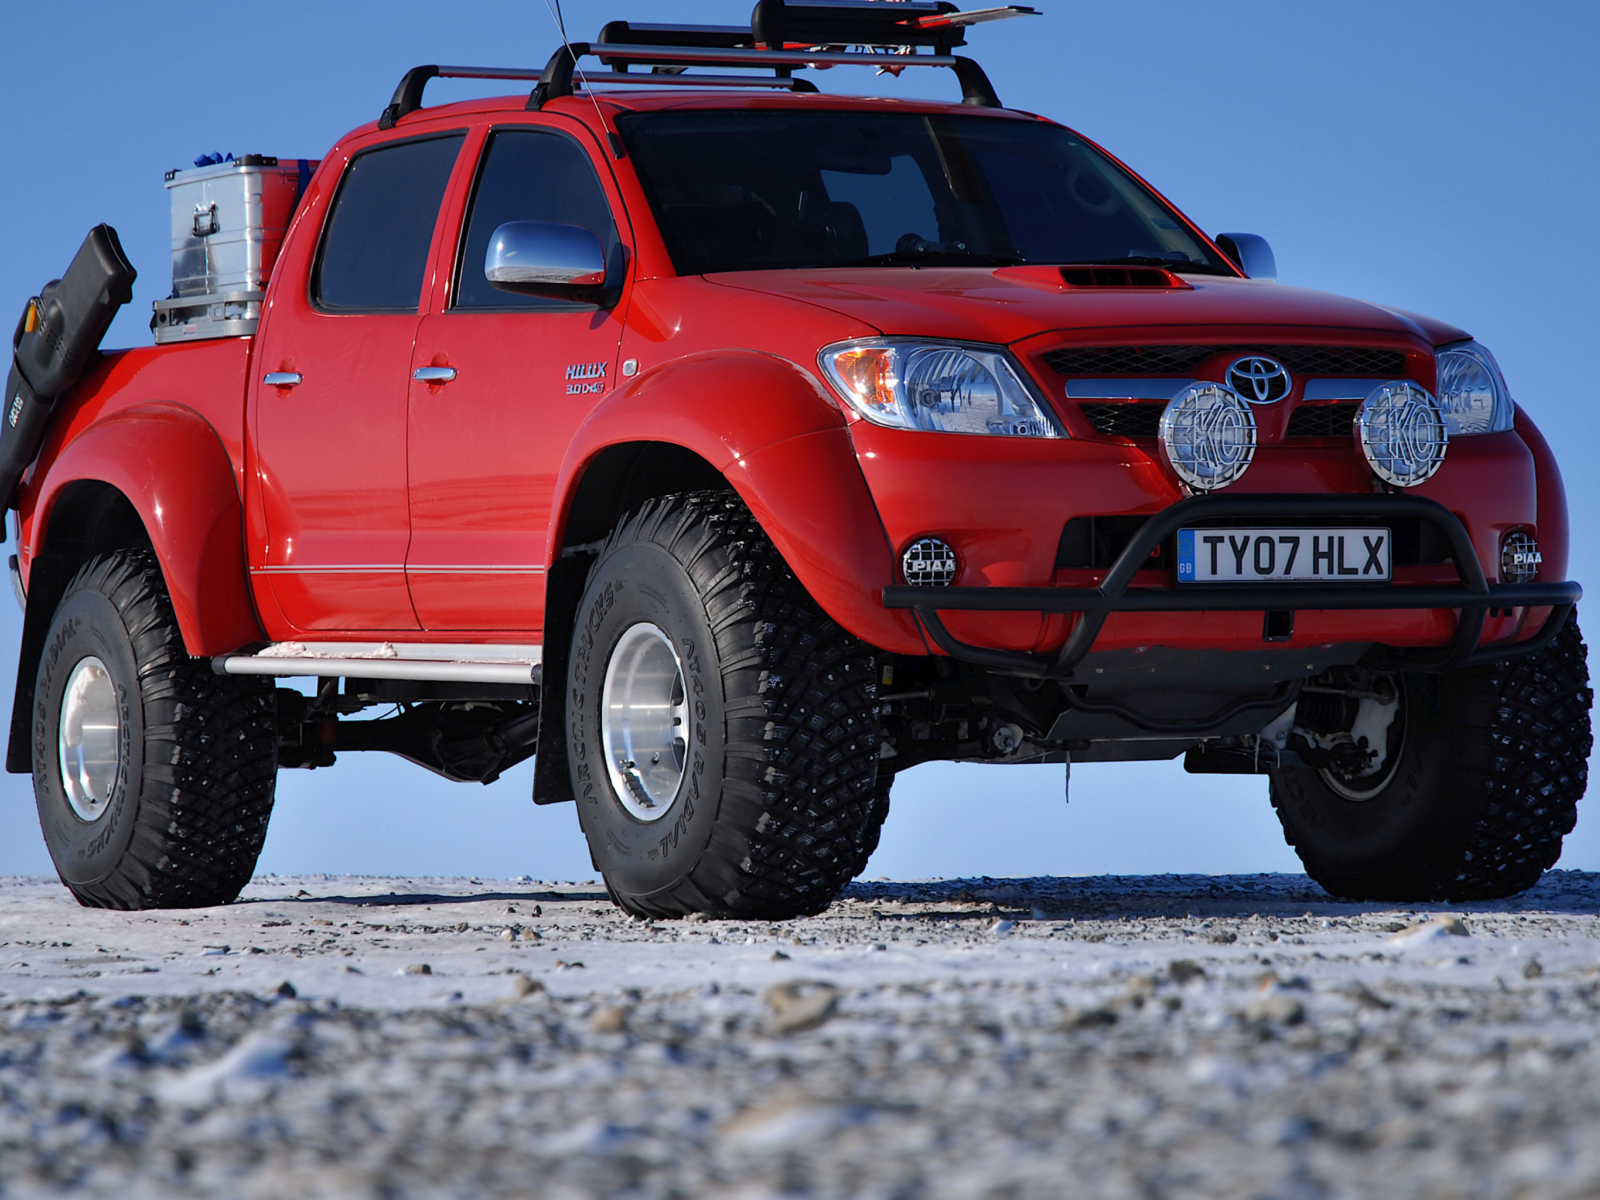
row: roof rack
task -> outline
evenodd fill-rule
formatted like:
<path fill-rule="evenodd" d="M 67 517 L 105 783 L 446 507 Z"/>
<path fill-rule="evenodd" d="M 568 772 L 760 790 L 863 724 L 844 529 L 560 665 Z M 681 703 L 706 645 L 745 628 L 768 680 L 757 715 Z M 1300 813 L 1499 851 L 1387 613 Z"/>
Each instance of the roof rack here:
<path fill-rule="evenodd" d="M 950 52 L 965 43 L 965 30 L 973 25 L 1037 13 L 1031 6 L 1009 5 L 963 12 L 947 0 L 832 0 L 823 4 L 804 0 L 758 0 L 749 27 L 608 22 L 595 42 L 563 44 L 542 70 L 425 65 L 407 71 L 378 124 L 384 130 L 420 107 L 426 82 L 435 77 L 537 80 L 526 107 L 535 111 L 553 99 L 572 94 L 575 73 L 584 84 L 682 85 L 708 87 L 775 87 L 815 93 L 815 85 L 793 76 L 795 69 L 861 64 L 897 74 L 907 66 L 945 67 L 955 71 L 966 105 L 1002 107 L 985 73 L 975 61 Z M 771 70 L 773 75 L 687 75 L 687 68 L 711 66 Z M 600 73 L 577 70 L 578 59 L 595 56 L 610 70 Z"/>

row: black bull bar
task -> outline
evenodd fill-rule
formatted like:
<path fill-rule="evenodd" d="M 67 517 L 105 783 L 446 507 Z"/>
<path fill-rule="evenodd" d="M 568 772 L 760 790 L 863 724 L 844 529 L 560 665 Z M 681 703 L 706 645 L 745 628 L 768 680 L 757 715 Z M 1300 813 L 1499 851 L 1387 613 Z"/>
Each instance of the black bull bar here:
<path fill-rule="evenodd" d="M 1110 612 L 1128 612 L 1458 609 L 1457 627 L 1449 645 L 1436 649 L 1387 648 L 1373 664 L 1388 669 L 1438 672 L 1479 665 L 1540 650 L 1557 636 L 1583 593 L 1577 582 L 1489 584 L 1466 529 L 1455 515 L 1435 501 L 1411 495 L 1255 495 L 1189 497 L 1151 516 L 1116 559 L 1101 586 L 1091 588 L 1027 587 L 1018 588 L 894 586 L 883 589 L 885 608 L 914 610 L 936 644 L 953 658 L 984 667 L 1045 678 L 1068 678 L 1092 648 Z M 1163 541 L 1180 528 L 1235 518 L 1257 518 L 1264 526 L 1281 525 L 1296 518 L 1344 519 L 1353 524 L 1396 519 L 1419 519 L 1441 532 L 1449 543 L 1458 585 L 1335 584 L 1189 585 L 1128 590 L 1136 573 Z M 1060 649 L 1051 656 L 968 645 L 951 636 L 938 611 L 1032 611 L 1082 615 Z M 1489 609 L 1551 608 L 1541 632 L 1522 642 L 1477 648 Z"/>

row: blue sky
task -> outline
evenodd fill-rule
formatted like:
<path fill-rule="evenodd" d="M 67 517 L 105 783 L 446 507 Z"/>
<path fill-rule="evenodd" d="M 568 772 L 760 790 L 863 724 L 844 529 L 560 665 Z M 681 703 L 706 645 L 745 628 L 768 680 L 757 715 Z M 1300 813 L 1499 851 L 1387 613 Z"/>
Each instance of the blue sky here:
<path fill-rule="evenodd" d="M 1282 280 L 1435 315 L 1469 330 L 1497 354 L 1515 395 L 1541 426 L 1562 460 L 1573 517 L 1573 577 L 1600 588 L 1595 363 L 1600 314 L 1593 249 L 1600 201 L 1600 7 L 1592 3 L 1235 3 L 1039 0 L 1044 16 L 977 29 L 969 52 L 984 64 L 1004 102 L 1069 124 L 1121 156 L 1206 229 L 1257 231 L 1273 243 Z M 406 67 L 429 62 L 541 66 L 557 41 L 542 0 L 445 5 L 404 0 L 194 6 L 60 0 L 7 7 L 7 66 L 0 87 L 0 316 L 63 270 L 89 226 L 105 220 L 117 227 L 142 279 L 106 345 L 146 345 L 151 302 L 169 291 L 165 170 L 213 150 L 316 158 L 345 130 L 377 116 Z M 1060 769 L 924 765 L 897 781 L 892 815 L 868 875 L 926 876 L 1297 870 L 1259 780 L 1186 776 L 1178 764 L 1079 766 L 1067 805 Z M 451 785 L 387 756 L 349 756 L 331 771 L 283 773 L 262 870 L 592 877 L 571 807 L 532 808 L 527 764 L 493 786 Z M 569 33 L 590 38 L 607 19 L 747 22 L 748 0 L 565 0 Z M 0 873 L 50 873 L 26 777 L 0 776 Z M 814 77 L 824 90 L 955 96 L 944 72 L 913 72 L 896 81 L 838 69 Z M 1600 816 L 1583 804 L 1561 865 L 1600 870 Z M 9 602 L 0 606 L 0 680 L 12 681 L 21 619 Z M 436 82 L 431 101 L 469 94 L 468 85 Z"/>

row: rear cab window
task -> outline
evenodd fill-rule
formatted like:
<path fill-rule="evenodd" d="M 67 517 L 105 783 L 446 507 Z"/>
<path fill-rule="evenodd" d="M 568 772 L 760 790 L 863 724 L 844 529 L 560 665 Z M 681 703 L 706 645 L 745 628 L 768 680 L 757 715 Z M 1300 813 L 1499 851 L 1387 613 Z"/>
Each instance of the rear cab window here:
<path fill-rule="evenodd" d="M 355 155 L 346 169 L 326 225 L 311 283 L 312 302 L 323 311 L 350 313 L 415 313 L 419 308 L 433 234 L 453 168 L 465 136 L 461 131 L 381 145 Z"/>

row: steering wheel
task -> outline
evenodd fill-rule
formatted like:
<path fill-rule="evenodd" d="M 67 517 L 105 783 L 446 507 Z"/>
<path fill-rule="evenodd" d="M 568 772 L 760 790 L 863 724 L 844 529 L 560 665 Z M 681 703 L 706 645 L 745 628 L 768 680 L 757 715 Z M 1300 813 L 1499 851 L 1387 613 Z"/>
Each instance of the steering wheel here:
<path fill-rule="evenodd" d="M 1066 181 L 1066 192 L 1075 204 L 1093 216 L 1104 217 L 1111 216 L 1123 207 L 1123 199 L 1116 189 L 1099 172 L 1081 165 L 1076 165 L 1068 169 Z M 1103 195 L 1104 199 L 1096 199 L 1096 193 Z"/>

